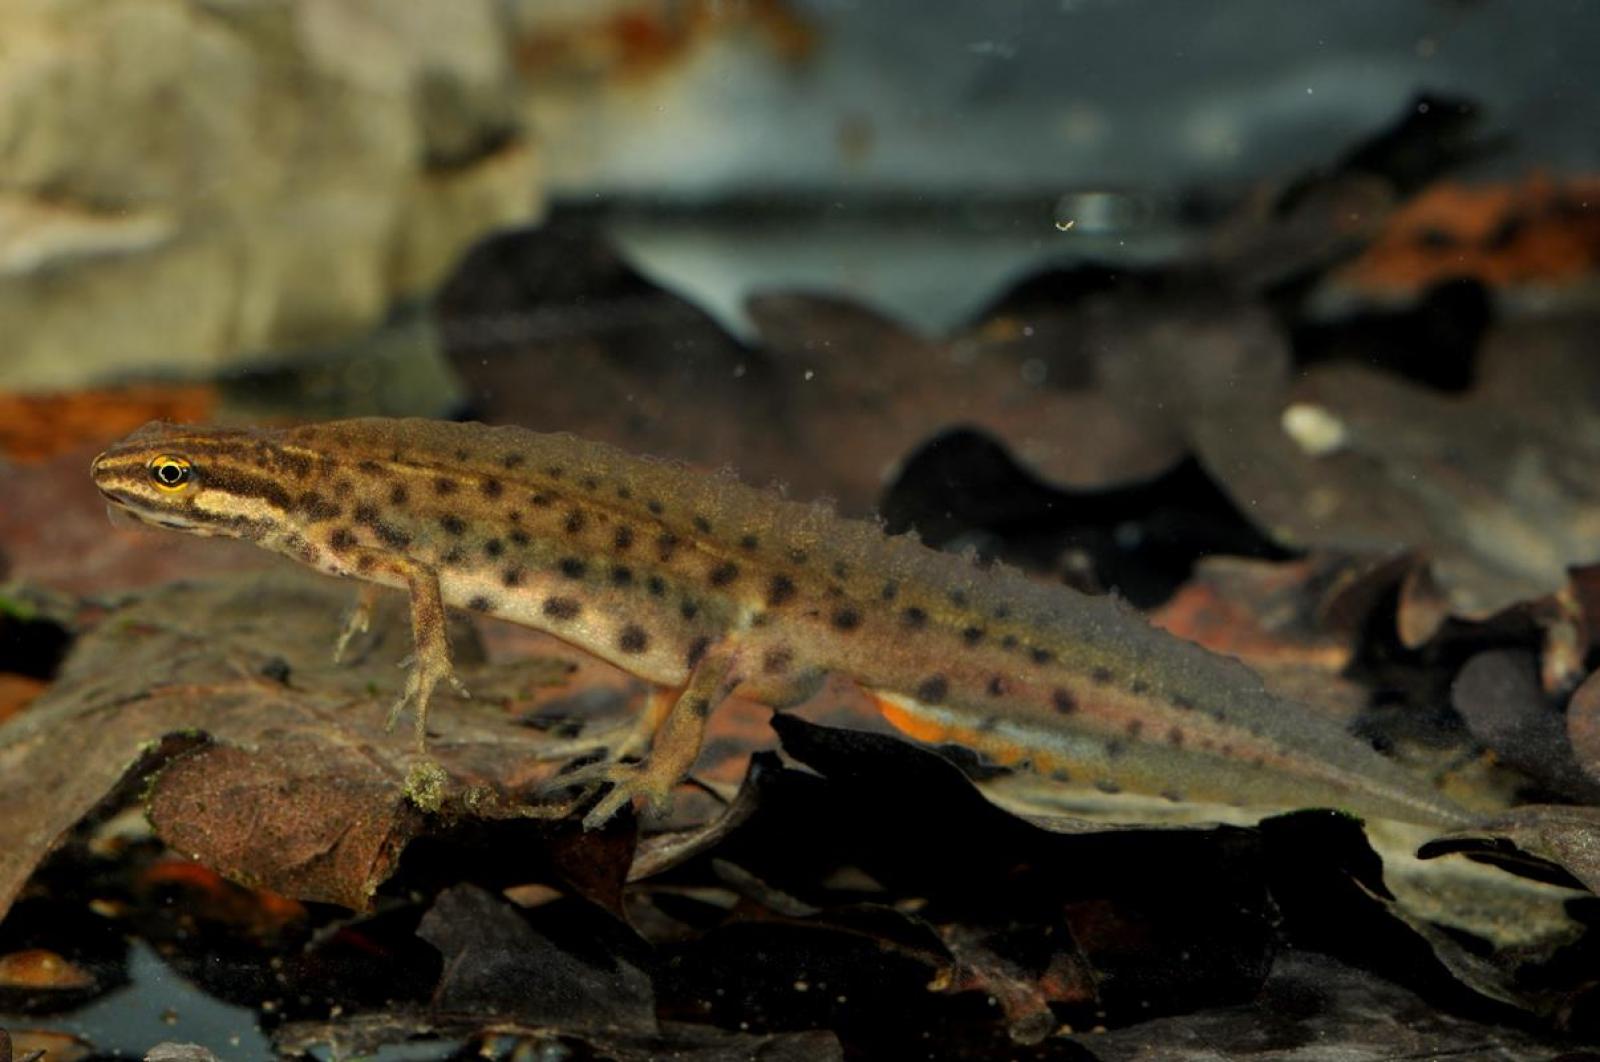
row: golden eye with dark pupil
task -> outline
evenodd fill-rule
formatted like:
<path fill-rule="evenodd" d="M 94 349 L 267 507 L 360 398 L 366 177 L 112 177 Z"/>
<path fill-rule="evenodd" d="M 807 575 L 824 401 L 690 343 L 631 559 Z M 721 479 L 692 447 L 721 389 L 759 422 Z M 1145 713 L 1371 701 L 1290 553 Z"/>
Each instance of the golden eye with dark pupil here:
<path fill-rule="evenodd" d="M 182 489 L 191 479 L 192 472 L 190 463 L 183 458 L 168 456 L 155 458 L 149 465 L 150 474 L 158 488 L 167 491 L 176 491 Z"/>

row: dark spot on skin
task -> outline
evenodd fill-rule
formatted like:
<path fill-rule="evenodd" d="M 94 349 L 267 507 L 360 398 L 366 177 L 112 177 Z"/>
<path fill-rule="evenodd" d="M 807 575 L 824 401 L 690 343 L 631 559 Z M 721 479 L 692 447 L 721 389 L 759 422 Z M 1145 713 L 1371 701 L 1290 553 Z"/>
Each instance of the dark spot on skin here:
<path fill-rule="evenodd" d="M 1173 703 L 1176 708 L 1186 711 L 1194 711 L 1197 707 L 1196 703 L 1191 699 L 1185 696 L 1178 696 L 1173 698 Z"/>
<path fill-rule="evenodd" d="M 612 583 L 617 586 L 627 586 L 631 584 L 633 580 L 633 573 L 631 569 L 625 566 L 614 566 L 610 572 L 610 578 Z"/>
<path fill-rule="evenodd" d="M 1224 757 L 1229 757 L 1233 755 L 1233 745 L 1224 743 L 1220 745 L 1217 749 L 1218 754 Z"/>
<path fill-rule="evenodd" d="M 796 592 L 796 586 L 790 577 L 784 574 L 777 574 L 772 577 L 769 582 L 765 599 L 767 607 L 772 608 L 779 607 L 794 597 Z"/>
<path fill-rule="evenodd" d="M 1009 607 L 1005 605 L 1000 605 L 995 607 L 992 613 L 993 617 L 998 620 L 1003 620 L 1009 618 L 1011 611 Z"/>
<path fill-rule="evenodd" d="M 463 448 L 458 448 L 455 452 L 455 456 L 458 461 L 465 462 L 469 456 L 469 452 Z"/>
<path fill-rule="evenodd" d="M 1105 750 L 1107 757 L 1113 759 L 1118 758 L 1124 754 L 1126 750 L 1126 743 L 1119 739 L 1112 739 L 1106 742 Z"/>
<path fill-rule="evenodd" d="M 1108 795 L 1115 795 L 1121 793 L 1122 789 L 1120 785 L 1114 781 L 1109 779 L 1100 779 L 1094 783 L 1097 790 Z M 1115 756 L 1108 747 L 1108 754 Z"/>
<path fill-rule="evenodd" d="M 357 541 L 356 537 L 352 531 L 344 527 L 340 527 L 335 529 L 330 533 L 328 541 L 331 548 L 337 552 L 341 552 L 355 546 Z"/>
<path fill-rule="evenodd" d="M 374 558 L 369 554 L 361 554 L 356 561 L 356 570 L 361 573 L 365 573 L 370 572 L 374 564 Z"/>
<path fill-rule="evenodd" d="M 379 519 L 377 508 L 369 503 L 359 503 L 353 511 L 353 519 L 360 524 L 371 525 L 377 523 Z"/>
<path fill-rule="evenodd" d="M 987 694 L 994 697 L 1003 696 L 1007 691 L 1007 685 L 1005 679 L 1001 676 L 996 675 L 990 678 L 986 687 Z"/>
<path fill-rule="evenodd" d="M 690 703 L 690 708 L 693 714 L 698 717 L 703 719 L 709 716 L 711 709 L 711 703 L 708 698 L 700 697 L 696 697 Z"/>
<path fill-rule="evenodd" d="M 919 607 L 913 606 L 902 610 L 901 617 L 903 625 L 911 629 L 921 629 L 925 627 L 928 621 L 928 616 L 925 610 Z"/>
<path fill-rule="evenodd" d="M 514 544 L 520 547 L 528 546 L 531 540 L 529 534 L 525 531 L 517 529 L 510 532 L 509 537 Z"/>
<path fill-rule="evenodd" d="M 509 510 L 506 514 L 506 518 L 513 524 L 520 524 L 522 520 L 522 513 L 518 510 Z"/>
<path fill-rule="evenodd" d="M 313 462 L 310 457 L 285 450 L 279 450 L 277 456 L 282 465 L 290 474 L 302 478 L 311 475 L 313 468 Z"/>
<path fill-rule="evenodd" d="M 776 647 L 767 650 L 763 655 L 762 662 L 762 669 L 765 674 L 773 675 L 780 674 L 788 670 L 795 656 L 791 650 L 785 647 Z"/>
<path fill-rule="evenodd" d="M 515 469 L 525 463 L 525 458 L 522 454 L 511 453 L 503 456 L 501 460 L 502 467 L 508 470 Z"/>
<path fill-rule="evenodd" d="M 659 557 L 663 562 L 669 560 L 680 542 L 678 536 L 671 532 L 663 532 L 657 536 L 656 543 Z"/>
<path fill-rule="evenodd" d="M 586 525 L 586 517 L 582 512 L 574 511 L 568 514 L 563 525 L 564 531 L 570 535 L 576 535 L 582 532 Z"/>
<path fill-rule="evenodd" d="M 1052 691 L 1052 705 L 1059 714 L 1072 714 L 1078 710 L 1078 705 L 1075 699 L 1068 690 L 1058 687 Z"/>
<path fill-rule="evenodd" d="M 845 606 L 833 611 L 831 618 L 831 624 L 837 630 L 844 632 L 855 631 L 861 624 L 861 614 L 851 606 Z"/>
<path fill-rule="evenodd" d="M 713 587 L 721 587 L 729 585 L 737 579 L 740 571 L 737 565 L 730 562 L 725 562 L 714 567 L 709 574 L 709 581 Z"/>
<path fill-rule="evenodd" d="M 964 642 L 970 646 L 977 645 L 982 639 L 984 635 L 984 631 L 977 627 L 969 626 L 962 631 L 962 637 Z"/>
<path fill-rule="evenodd" d="M 770 622 L 770 618 L 768 613 L 763 611 L 753 614 L 750 619 L 750 623 L 752 627 L 766 627 Z"/>
<path fill-rule="evenodd" d="M 311 522 L 320 522 L 338 518 L 342 511 L 340 507 L 324 498 L 316 492 L 307 492 L 300 497 L 298 506 Z"/>
<path fill-rule="evenodd" d="M 1108 668 L 1101 666 L 1092 669 L 1090 675 L 1092 681 L 1098 685 L 1108 685 L 1112 683 L 1114 679 L 1112 672 Z"/>
<path fill-rule="evenodd" d="M 403 483 L 395 483 L 391 489 L 389 496 L 390 503 L 395 506 L 403 506 L 409 501 L 409 493 L 406 487 Z"/>
<path fill-rule="evenodd" d="M 695 529 L 703 534 L 709 534 L 711 531 L 711 524 L 704 516 L 695 515 L 692 522 Z"/>
<path fill-rule="evenodd" d="M 592 477 L 586 477 L 581 481 L 581 485 L 587 490 L 592 491 L 597 490 L 599 486 L 599 479 Z"/>
<path fill-rule="evenodd" d="M 742 549 L 749 551 L 753 551 L 758 548 L 759 542 L 756 536 L 752 534 L 745 534 L 739 539 L 739 544 Z"/>
<path fill-rule="evenodd" d="M 1125 732 L 1130 739 L 1138 739 L 1142 732 L 1143 728 L 1143 721 L 1135 719 L 1128 722 L 1125 727 Z"/>
<path fill-rule="evenodd" d="M 686 665 L 692 669 L 697 666 L 708 650 L 711 643 L 709 637 L 699 636 L 691 643 L 686 653 Z"/>
<path fill-rule="evenodd" d="M 1183 745 L 1185 738 L 1183 730 L 1180 727 L 1174 726 L 1169 729 L 1167 736 L 1168 743 L 1175 747 L 1180 747 Z"/>
<path fill-rule="evenodd" d="M 835 562 L 831 569 L 834 577 L 842 580 L 848 578 L 848 567 L 842 562 Z"/>
<path fill-rule="evenodd" d="M 542 612 L 549 617 L 561 620 L 573 620 L 580 614 L 581 606 L 577 600 L 560 596 L 547 598 L 542 607 Z"/>
<path fill-rule="evenodd" d="M 564 476 L 565 471 L 561 466 L 551 465 L 545 469 L 546 474 L 553 479 L 560 479 Z"/>
<path fill-rule="evenodd" d="M 487 556 L 492 558 L 496 558 L 502 555 L 504 549 L 503 544 L 498 538 L 491 538 L 484 543 L 484 551 Z"/>
<path fill-rule="evenodd" d="M 492 611 L 493 607 L 492 601 L 486 596 L 479 595 L 473 597 L 468 600 L 467 605 L 468 609 L 473 611 L 484 612 Z"/>
<path fill-rule="evenodd" d="M 465 556 L 463 551 L 458 545 L 447 551 L 441 558 L 442 563 L 446 565 L 458 565 L 464 560 Z"/>
<path fill-rule="evenodd" d="M 369 459 L 365 459 L 358 462 L 356 467 L 361 472 L 369 475 L 378 476 L 384 475 L 386 471 L 382 465 L 376 461 Z"/>
<path fill-rule="evenodd" d="M 843 588 L 835 583 L 826 587 L 826 594 L 831 598 L 842 598 L 846 595 Z"/>
<path fill-rule="evenodd" d="M 1158 795 L 1169 802 L 1176 803 L 1181 803 L 1184 798 L 1182 792 L 1175 789 L 1168 788 L 1160 791 Z"/>
<path fill-rule="evenodd" d="M 586 563 L 579 558 L 571 557 L 564 557 L 559 560 L 558 569 L 563 576 L 570 579 L 582 579 L 586 572 Z"/>
<path fill-rule="evenodd" d="M 1044 665 L 1049 663 L 1054 659 L 1054 655 L 1051 651 L 1040 648 L 1032 648 L 1029 654 L 1031 660 L 1036 664 Z"/>
<path fill-rule="evenodd" d="M 531 504 L 537 507 L 549 507 L 552 503 L 552 498 L 549 494 L 542 492 L 536 492 L 529 496 L 529 500 Z"/>
<path fill-rule="evenodd" d="M 457 489 L 457 483 L 448 477 L 440 476 L 435 479 L 433 483 L 433 488 L 436 495 L 441 496 L 446 496 L 454 493 Z"/>
<path fill-rule="evenodd" d="M 886 601 L 892 601 L 897 597 L 898 591 L 898 584 L 892 580 L 884 584 L 881 593 L 882 600 Z"/>
<path fill-rule="evenodd" d="M 647 508 L 650 513 L 654 515 L 660 515 L 664 512 L 664 508 L 662 504 L 659 500 L 652 499 L 647 502 Z"/>
<path fill-rule="evenodd" d="M 499 479 L 491 477 L 483 480 L 480 486 L 481 491 L 485 497 L 492 499 L 500 497 L 503 492 L 503 484 Z"/>
<path fill-rule="evenodd" d="M 618 486 L 616 489 L 616 495 L 618 499 L 626 501 L 632 499 L 632 493 L 630 489 L 625 486 Z"/>
<path fill-rule="evenodd" d="M 947 596 L 951 603 L 958 607 L 965 607 L 968 602 L 968 594 L 963 590 L 958 588 L 947 591 Z"/>
<path fill-rule="evenodd" d="M 615 530 L 613 536 L 613 547 L 619 551 L 624 551 L 630 548 L 634 540 L 634 534 L 633 529 L 625 525 L 618 525 Z"/>
<path fill-rule="evenodd" d="M 664 596 L 666 590 L 666 586 L 664 581 L 661 577 L 652 575 L 647 580 L 646 584 L 648 592 L 653 596 L 658 597 Z"/>
<path fill-rule="evenodd" d="M 926 678 L 917 685 L 914 695 L 919 702 L 930 705 L 936 705 L 942 703 L 948 695 L 948 681 L 944 675 L 934 675 Z"/>
<path fill-rule="evenodd" d="M 1131 684 L 1130 689 L 1133 694 L 1141 696 L 1147 694 L 1150 688 L 1148 683 L 1141 679 L 1135 679 Z"/>
<path fill-rule="evenodd" d="M 449 535 L 458 536 L 464 534 L 466 527 L 465 522 L 459 517 L 453 514 L 446 514 L 440 517 L 440 525 Z"/>
<path fill-rule="evenodd" d="M 699 609 L 698 605 L 691 601 L 686 600 L 680 604 L 680 615 L 686 620 L 692 620 L 698 615 Z"/>
<path fill-rule="evenodd" d="M 1003 636 L 1000 643 L 1003 649 L 1012 650 L 1018 647 L 1019 643 L 1017 636 L 1010 634 Z"/>
<path fill-rule="evenodd" d="M 623 653 L 636 654 L 644 652 L 648 646 L 648 636 L 644 629 L 636 624 L 627 624 L 621 630 L 618 637 L 617 646 Z"/>
<path fill-rule="evenodd" d="M 502 574 L 502 582 L 507 588 L 516 587 L 522 584 L 525 574 L 525 570 L 519 566 L 513 566 L 506 569 Z"/>
<path fill-rule="evenodd" d="M 403 549 L 411 543 L 411 537 L 392 525 L 380 521 L 373 524 L 372 529 L 376 537 L 385 545 L 393 549 Z"/>

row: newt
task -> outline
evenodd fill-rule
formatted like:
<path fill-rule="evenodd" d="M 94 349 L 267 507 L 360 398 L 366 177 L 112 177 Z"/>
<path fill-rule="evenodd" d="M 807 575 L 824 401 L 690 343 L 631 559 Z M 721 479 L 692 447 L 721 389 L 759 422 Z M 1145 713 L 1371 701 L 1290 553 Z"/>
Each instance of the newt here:
<path fill-rule="evenodd" d="M 453 679 L 445 630 L 446 607 L 466 609 L 548 632 L 645 680 L 655 691 L 644 713 L 591 777 L 611 786 L 584 820 L 597 826 L 634 799 L 658 809 L 695 763 L 708 715 L 733 690 L 779 709 L 807 699 L 832 672 L 864 686 L 894 725 L 921 741 L 959 741 L 1005 763 L 1023 763 L 1113 790 L 1261 807 L 1331 806 L 1364 815 L 1444 826 L 1464 825 L 1471 816 L 1327 718 L 1272 695 L 1248 667 L 1151 626 L 1130 606 L 972 561 L 737 481 L 566 435 L 465 423 L 371 418 L 266 430 L 149 424 L 96 457 L 91 475 L 104 497 L 142 522 L 195 534 L 237 537 L 363 586 L 334 655 L 363 627 L 379 587 L 407 590 L 415 649 L 408 677 L 387 721 L 413 713 L 419 747 L 425 739 L 429 698 L 439 682 Z"/>

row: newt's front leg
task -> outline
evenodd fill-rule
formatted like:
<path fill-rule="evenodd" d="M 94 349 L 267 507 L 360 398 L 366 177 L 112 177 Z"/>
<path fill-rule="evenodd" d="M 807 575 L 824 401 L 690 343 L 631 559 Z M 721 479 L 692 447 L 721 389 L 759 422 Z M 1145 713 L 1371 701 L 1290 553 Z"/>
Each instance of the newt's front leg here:
<path fill-rule="evenodd" d="M 400 718 L 408 709 L 415 713 L 415 733 L 418 752 L 425 748 L 428 704 L 433 690 L 440 680 L 448 680 L 461 696 L 471 696 L 453 674 L 446 631 L 446 615 L 436 573 L 430 568 L 405 557 L 372 550 L 354 550 L 353 555 L 355 570 L 365 578 L 384 571 L 405 580 L 409 594 L 414 650 L 404 665 L 409 668 L 405 688 L 388 712 L 384 729 L 392 731 Z M 341 655 L 351 635 L 365 628 L 378 588 L 370 583 L 365 585 L 336 647 L 336 659 Z"/>
<path fill-rule="evenodd" d="M 585 829 L 598 828 L 634 799 L 640 797 L 646 810 L 657 811 L 666 805 L 673 787 L 689 773 L 700 751 L 707 720 L 712 710 L 741 682 L 736 670 L 739 654 L 733 646 L 724 645 L 711 648 L 700 660 L 656 727 L 649 756 L 640 763 L 621 763 L 613 760 L 554 779 L 561 787 L 597 778 L 612 783 L 611 791 L 583 818 Z M 657 698 L 668 691 L 657 691 Z"/>

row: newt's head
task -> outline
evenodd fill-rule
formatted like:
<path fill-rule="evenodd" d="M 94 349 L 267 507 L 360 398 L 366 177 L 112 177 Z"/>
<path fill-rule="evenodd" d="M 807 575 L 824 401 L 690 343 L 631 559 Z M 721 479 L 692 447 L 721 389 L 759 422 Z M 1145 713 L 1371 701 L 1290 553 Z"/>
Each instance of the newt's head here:
<path fill-rule="evenodd" d="M 95 457 L 91 467 L 92 479 L 114 509 L 145 523 L 205 535 L 258 538 L 273 527 L 279 527 L 290 500 L 280 470 L 287 464 L 306 462 L 305 456 L 288 454 L 266 433 L 151 422 Z"/>

